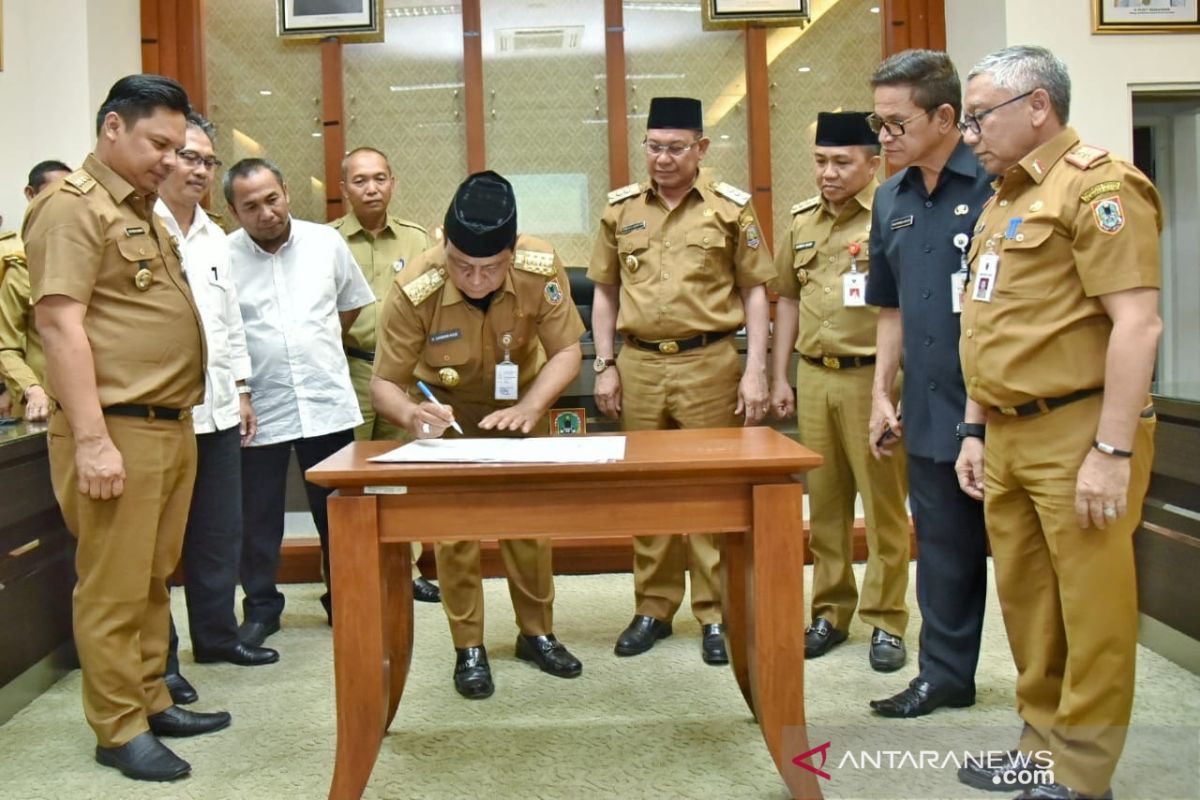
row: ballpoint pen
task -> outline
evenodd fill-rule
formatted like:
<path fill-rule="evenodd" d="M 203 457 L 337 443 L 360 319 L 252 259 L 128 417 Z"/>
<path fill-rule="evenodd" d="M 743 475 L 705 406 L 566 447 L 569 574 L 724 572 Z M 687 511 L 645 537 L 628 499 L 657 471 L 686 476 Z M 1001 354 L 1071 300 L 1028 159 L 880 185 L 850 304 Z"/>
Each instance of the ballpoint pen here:
<path fill-rule="evenodd" d="M 424 396 L 435 405 L 440 408 L 445 408 L 445 405 L 438 400 L 426 384 L 418 379 L 417 386 Z M 466 435 L 457 421 L 453 421 L 449 424 L 461 435 Z"/>

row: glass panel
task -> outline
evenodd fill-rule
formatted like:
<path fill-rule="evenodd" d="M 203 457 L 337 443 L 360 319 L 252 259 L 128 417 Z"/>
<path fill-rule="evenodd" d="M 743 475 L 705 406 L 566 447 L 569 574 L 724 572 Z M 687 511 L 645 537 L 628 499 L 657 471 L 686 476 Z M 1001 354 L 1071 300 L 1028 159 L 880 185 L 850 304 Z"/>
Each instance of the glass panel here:
<path fill-rule="evenodd" d="M 482 10 L 487 165 L 512 181 L 518 200 L 518 216 L 520 231 L 552 241 L 567 265 L 585 266 L 589 258 L 595 226 L 603 210 L 609 188 L 605 88 L 604 17 L 602 0 L 583 0 L 554 6 L 553 14 L 547 16 L 545 4 L 516 0 L 487 0 Z"/>
<path fill-rule="evenodd" d="M 688 96 L 700 99 L 704 107 L 705 133 L 712 141 L 703 165 L 713 170 L 718 177 L 743 190 L 749 190 L 745 86 L 745 50 L 744 33 L 740 31 L 703 31 L 700 4 L 692 0 L 654 0 L 650 2 L 628 1 L 623 5 L 627 70 L 627 97 L 629 112 L 630 172 L 632 181 L 647 180 L 646 157 L 641 145 L 646 131 L 645 125 L 650 100 L 656 96 Z"/>
<path fill-rule="evenodd" d="M 347 150 L 366 145 L 386 152 L 398 181 L 390 209 L 392 214 L 411 220 L 431 230 L 441 223 L 456 186 L 465 176 L 466 157 L 462 60 L 462 19 L 459 5 L 425 6 L 388 4 L 384 43 L 346 45 L 343 50 L 347 122 Z"/>
<path fill-rule="evenodd" d="M 292 214 L 298 218 L 325 222 L 324 167 L 321 115 L 321 59 L 319 46 L 314 43 L 284 45 L 276 35 L 275 3 L 234 0 L 206 0 L 206 66 L 210 115 L 218 127 L 217 155 L 228 167 L 241 158 L 256 156 L 272 159 L 280 166 L 288 184 Z M 214 191 L 213 206 L 231 225 L 235 224 L 219 191 Z"/>
<path fill-rule="evenodd" d="M 768 43 L 769 75 L 771 86 L 772 178 L 775 239 L 779 240 L 791 224 L 789 210 L 795 203 L 819 193 L 814 178 L 811 152 L 817 114 L 821 111 L 871 111 L 874 97 L 867 81 L 881 60 L 879 0 L 836 0 L 831 2 L 813 4 L 813 21 L 804 28 L 780 28 L 768 32 Z"/>

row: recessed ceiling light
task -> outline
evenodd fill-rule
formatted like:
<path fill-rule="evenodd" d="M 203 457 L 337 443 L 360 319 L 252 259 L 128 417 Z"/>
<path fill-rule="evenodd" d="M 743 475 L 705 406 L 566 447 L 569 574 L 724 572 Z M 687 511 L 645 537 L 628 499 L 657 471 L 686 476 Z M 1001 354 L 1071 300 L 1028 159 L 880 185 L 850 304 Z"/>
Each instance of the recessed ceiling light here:
<path fill-rule="evenodd" d="M 732 137 L 728 134 L 721 134 L 719 138 L 722 140 L 728 140 Z"/>
<path fill-rule="evenodd" d="M 798 68 L 798 72 L 803 73 L 807 73 L 812 72 L 811 67 L 805 66 L 803 66 Z"/>
<path fill-rule="evenodd" d="M 270 96 L 274 93 L 268 89 L 261 89 L 258 93 L 262 96 Z"/>
<path fill-rule="evenodd" d="M 872 7 L 869 9 L 870 13 L 876 14 L 880 13 L 880 8 L 878 7 Z"/>
<path fill-rule="evenodd" d="M 320 132 L 314 132 L 310 135 L 314 138 L 320 138 L 322 137 L 322 133 Z"/>

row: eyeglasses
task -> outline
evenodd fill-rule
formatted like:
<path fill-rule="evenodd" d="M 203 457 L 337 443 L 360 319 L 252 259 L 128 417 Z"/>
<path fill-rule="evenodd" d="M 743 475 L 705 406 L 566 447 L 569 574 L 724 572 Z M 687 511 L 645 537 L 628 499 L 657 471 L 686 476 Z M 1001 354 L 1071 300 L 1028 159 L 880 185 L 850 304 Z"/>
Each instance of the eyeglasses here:
<path fill-rule="evenodd" d="M 197 167 L 202 164 L 211 171 L 221 167 L 223 162 L 214 157 L 203 157 L 195 151 L 186 149 L 181 149 L 176 152 L 177 157 L 193 168 Z"/>
<path fill-rule="evenodd" d="M 867 122 L 872 131 L 877 134 L 883 129 L 892 137 L 902 137 L 905 133 L 905 125 L 917 119 L 922 116 L 927 116 L 933 112 L 923 110 L 906 119 L 896 121 L 886 120 L 874 113 L 867 115 Z"/>
<path fill-rule="evenodd" d="M 957 125 L 960 132 L 964 134 L 968 132 L 978 136 L 981 132 L 981 121 L 988 115 L 1008 105 L 1029 97 L 1035 90 L 1031 90 L 1022 94 L 972 115 L 964 115 L 962 119 Z"/>
<path fill-rule="evenodd" d="M 658 156 L 665 153 L 672 158 L 680 158 L 693 148 L 699 144 L 699 140 L 693 142 L 687 145 L 683 145 L 675 143 L 668 145 L 649 140 L 643 140 L 643 146 L 647 154 L 654 156 Z"/>

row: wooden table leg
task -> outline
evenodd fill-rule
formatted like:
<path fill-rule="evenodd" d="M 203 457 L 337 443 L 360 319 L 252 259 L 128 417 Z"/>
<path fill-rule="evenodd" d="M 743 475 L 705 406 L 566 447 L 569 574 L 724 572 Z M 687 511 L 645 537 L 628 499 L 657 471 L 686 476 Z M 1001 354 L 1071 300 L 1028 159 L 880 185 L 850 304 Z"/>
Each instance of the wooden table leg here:
<path fill-rule="evenodd" d="M 385 682 L 383 604 L 385 596 L 384 583 L 390 576 L 385 572 L 379 539 L 376 496 L 334 496 L 328 500 L 330 535 L 330 559 L 334 621 L 334 663 L 337 709 L 337 742 L 335 768 L 329 792 L 329 800 L 357 800 L 362 795 L 377 757 L 384 731 L 388 692 Z"/>
<path fill-rule="evenodd" d="M 409 542 L 388 544 L 383 547 L 383 567 L 385 600 L 383 624 L 385 641 L 387 645 L 388 703 L 383 733 L 390 727 L 400 702 L 411 663 L 414 628 L 414 614 L 411 573 L 411 548 Z"/>
<path fill-rule="evenodd" d="M 721 537 L 722 544 L 721 567 L 723 618 L 726 628 L 726 642 L 732 669 L 740 690 L 752 714 L 756 716 L 750 684 L 750 676 L 747 649 L 748 634 L 747 597 L 747 563 L 745 545 L 746 535 L 741 533 L 727 533 Z"/>
<path fill-rule="evenodd" d="M 751 683 L 758 720 L 771 755 L 793 798 L 822 798 L 816 774 L 795 764 L 793 759 L 809 750 L 805 728 L 803 665 L 804 661 L 803 622 L 805 615 L 803 588 L 804 546 L 802 523 L 803 486 L 794 483 L 760 485 L 753 488 L 753 538 L 747 545 L 746 557 L 752 561 L 750 621 L 747 630 Z"/>

